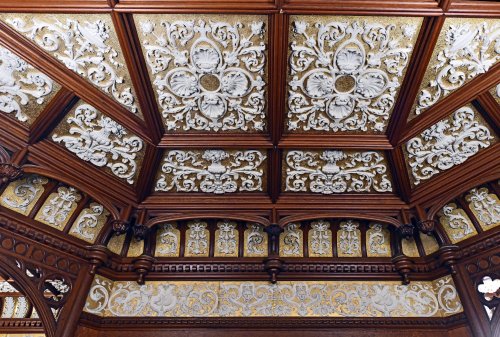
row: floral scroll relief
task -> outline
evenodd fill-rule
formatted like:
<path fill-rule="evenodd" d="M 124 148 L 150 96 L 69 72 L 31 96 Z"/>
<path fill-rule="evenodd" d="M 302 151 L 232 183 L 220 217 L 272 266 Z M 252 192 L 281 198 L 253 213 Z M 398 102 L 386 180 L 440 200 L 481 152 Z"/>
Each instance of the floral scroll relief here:
<path fill-rule="evenodd" d="M 445 230 L 450 237 L 453 243 L 463 240 L 473 235 L 477 234 L 476 230 L 475 230 L 471 221 L 466 214 L 464 210 L 458 208 L 456 204 L 451 203 L 444 206 L 440 212 L 438 213 L 439 219 Z"/>
<path fill-rule="evenodd" d="M 495 194 L 490 194 L 488 188 L 481 188 L 479 189 L 475 188 L 468 192 L 470 193 L 466 196 L 466 200 L 470 203 L 469 206 L 474 213 L 477 217 L 480 223 L 490 226 L 494 225 L 500 222 L 500 203 L 497 198 Z"/>
<path fill-rule="evenodd" d="M 380 132 L 384 131 L 412 51 L 420 21 L 407 18 L 408 24 L 383 24 L 373 20 L 348 22 L 344 21 L 318 22 L 314 24 L 296 19 L 292 22 L 291 47 L 289 58 L 288 129 L 292 131 L 296 130 L 337 131 L 371 131 Z"/>
<path fill-rule="evenodd" d="M 427 129 L 418 136 L 411 139 L 406 143 L 406 148 L 408 156 L 408 160 L 415 186 L 420 183 L 443 171 L 447 170 L 466 161 L 470 157 L 476 154 L 481 150 L 490 146 L 494 138 L 487 127 L 477 120 L 473 109 L 469 107 L 463 107 L 454 112 L 448 119 L 441 120 L 436 124 Z"/>
<path fill-rule="evenodd" d="M 448 18 L 437 43 L 444 43 L 443 49 L 434 51 L 433 62 L 427 71 L 425 76 L 432 76 L 428 83 L 424 82 L 414 108 L 414 114 L 418 115 L 452 92 L 463 86 L 467 82 L 479 75 L 488 71 L 494 64 L 500 60 L 500 24 L 494 20 L 476 19 L 469 19 L 465 22 L 460 18 Z"/>
<path fill-rule="evenodd" d="M 109 212 L 100 204 L 94 202 L 89 205 L 89 208 L 84 209 L 75 222 L 70 230 L 70 234 L 74 234 L 79 237 L 90 242 L 93 242 L 98 233 L 100 228 L 105 224 Z"/>
<path fill-rule="evenodd" d="M 367 232 L 367 256 L 390 256 L 390 242 L 388 242 L 388 230 L 382 224 L 376 223 L 371 223 Z"/>
<path fill-rule="evenodd" d="M 213 17 L 207 20 L 196 18 L 185 20 L 171 16 L 171 21 L 151 20 L 146 16 L 135 15 L 142 32 L 142 41 L 145 57 L 151 73 L 156 76 L 153 83 L 156 88 L 158 101 L 168 130 L 182 130 L 226 131 L 230 130 L 263 131 L 265 127 L 265 78 L 266 64 L 265 21 L 255 21 L 250 23 L 218 21 L 219 17 Z M 249 21 L 240 15 L 239 20 Z"/>
<path fill-rule="evenodd" d="M 16 182 L 10 183 L 14 187 L 12 195 L 3 194 L 0 203 L 4 206 L 26 215 L 31 210 L 34 205 L 34 201 L 39 198 L 44 189 L 44 185 L 48 183 L 49 180 L 47 178 L 32 174 Z"/>
<path fill-rule="evenodd" d="M 309 231 L 309 256 L 316 256 L 325 257 L 332 256 L 332 234 L 330 228 L 330 222 L 323 220 L 319 220 L 311 223 L 311 227 Z"/>
<path fill-rule="evenodd" d="M 106 15 L 84 15 L 85 21 L 66 18 L 53 14 L 49 16 L 34 14 L 29 15 L 10 18 L 6 20 L 12 27 L 50 53 L 68 68 L 89 81 L 98 88 L 115 99 L 133 113 L 138 113 L 138 108 L 136 104 L 133 90 L 129 84 L 130 80 L 120 49 L 116 48 L 118 41 L 111 22 Z"/>
<path fill-rule="evenodd" d="M 63 143 L 66 148 L 75 154 L 81 159 L 89 162 L 98 167 L 108 167 L 114 175 L 125 180 L 132 185 L 137 172 L 137 156 L 143 148 L 143 142 L 139 137 L 132 135 L 128 136 L 128 131 L 120 124 L 108 117 L 104 115 L 88 104 L 80 104 L 66 119 L 66 123 L 70 126 L 68 135 L 59 135 L 57 132 L 52 135 L 52 140 L 58 143 Z"/>
<path fill-rule="evenodd" d="M 36 219 L 59 229 L 63 229 L 70 216 L 76 207 L 77 203 L 81 200 L 82 197 L 78 190 L 72 187 L 59 187 L 56 192 L 50 196 L 44 204 L 39 212 L 36 216 Z"/>
<path fill-rule="evenodd" d="M 298 223 L 290 223 L 284 228 L 284 232 L 280 234 L 280 256 L 290 256 L 299 257 L 303 256 L 303 232 Z"/>
<path fill-rule="evenodd" d="M 0 45 L 0 111 L 9 114 L 14 113 L 15 118 L 22 122 L 28 122 L 31 118 L 24 110 L 35 102 L 39 105 L 44 104 L 50 96 L 56 89 L 56 85 L 50 78 L 27 63 L 5 48 Z"/>
<path fill-rule="evenodd" d="M 257 150 L 237 151 L 228 151 L 216 149 L 202 152 L 175 150 L 170 151 L 166 154 L 159 179 L 157 181 L 155 191 L 200 192 L 218 194 L 231 193 L 239 191 L 263 191 L 262 179 L 264 172 L 263 163 L 267 156 L 262 152 Z"/>
<path fill-rule="evenodd" d="M 361 256 L 361 233 L 359 229 L 359 223 L 349 220 L 340 224 L 340 228 L 337 233 L 339 249 L 338 256 Z"/>
<path fill-rule="evenodd" d="M 177 228 L 177 225 L 172 223 L 167 223 L 160 227 L 157 233 L 157 240 L 155 256 L 178 256 L 180 247 L 180 232 Z"/>
<path fill-rule="evenodd" d="M 207 223 L 200 221 L 193 221 L 188 224 L 188 229 L 186 232 L 186 251 L 185 256 L 208 256 L 209 248 L 209 232 L 207 228 Z"/>
<path fill-rule="evenodd" d="M 254 223 L 252 224 L 247 224 L 247 228 L 244 233 L 245 245 L 244 244 L 245 249 L 244 254 L 249 257 L 260 256 L 267 256 L 267 250 L 268 252 L 267 243 L 267 233 L 264 232 L 264 226 Z"/>
<path fill-rule="evenodd" d="M 347 192 L 366 192 L 374 190 L 378 192 L 388 192 L 392 191 L 392 185 L 386 173 L 387 169 L 383 155 L 379 153 L 370 151 L 364 152 L 346 152 L 338 150 L 326 150 L 321 153 L 309 151 L 300 151 L 289 151 L 286 155 L 286 175 L 285 190 L 295 192 L 304 192 L 309 191 L 315 193 L 329 194 Z"/>
<path fill-rule="evenodd" d="M 218 228 L 216 232 L 216 245 L 215 249 L 214 256 L 238 256 L 238 242 L 239 244 L 238 235 L 237 224 L 234 222 L 224 220 L 216 224 Z"/>

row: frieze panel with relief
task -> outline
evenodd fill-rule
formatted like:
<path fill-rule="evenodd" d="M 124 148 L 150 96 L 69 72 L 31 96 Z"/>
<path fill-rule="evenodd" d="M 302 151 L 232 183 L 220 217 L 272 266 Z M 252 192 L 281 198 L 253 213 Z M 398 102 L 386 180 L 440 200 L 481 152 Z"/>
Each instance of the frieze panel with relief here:
<path fill-rule="evenodd" d="M 434 176 L 455 166 L 463 163 L 476 154 L 496 142 L 496 138 L 478 112 L 471 106 L 466 106 L 457 110 L 449 117 L 440 121 L 424 131 L 420 135 L 413 138 L 408 141 L 405 146 L 407 160 L 413 184 L 418 185 L 423 181 L 431 178 Z"/>
<path fill-rule="evenodd" d="M 477 18 L 446 18 L 427 69 L 409 118 L 412 119 L 421 114 L 448 95 L 479 75 L 485 73 L 500 60 L 500 20 Z"/>
<path fill-rule="evenodd" d="M 465 198 L 471 211 L 473 212 L 475 218 L 476 218 L 484 231 L 500 225 L 500 201 L 497 195 L 493 193 L 486 187 L 476 188 L 469 191 Z"/>
<path fill-rule="evenodd" d="M 0 205 L 7 208 L 24 215 L 29 215 L 31 211 L 45 190 L 45 185 L 50 181 L 45 177 L 39 176 L 34 174 L 30 174 L 22 178 L 11 182 L 3 192 L 0 199 Z"/>
<path fill-rule="evenodd" d="M 369 151 L 363 152 L 336 150 L 314 151 L 289 150 L 284 157 L 284 165 L 286 178 L 283 183 L 285 192 L 309 192 L 325 194 L 330 194 L 348 192 L 392 192 L 392 185 L 389 175 L 386 161 L 384 155 L 380 152 Z"/>
<path fill-rule="evenodd" d="M 102 168 L 117 177 L 124 180 L 129 184 L 133 184 L 137 176 L 144 152 L 144 144 L 143 140 L 129 132 L 126 128 L 114 120 L 108 117 L 90 105 L 80 101 L 68 114 L 51 135 L 53 141 L 62 145 L 81 159 L 97 167 Z"/>
<path fill-rule="evenodd" d="M 239 192 L 255 192 L 264 191 L 264 178 L 266 154 L 259 150 L 233 150 L 212 149 L 208 150 L 171 150 L 166 153 L 155 186 L 155 191 L 176 192 L 200 192 L 216 194 L 221 194 Z"/>
<path fill-rule="evenodd" d="M 290 20 L 289 35 L 287 121 L 287 129 L 292 132 L 321 131 L 348 132 L 383 132 L 386 128 L 410 59 L 422 20 L 421 18 L 397 17 L 386 18 L 372 17 L 292 16 Z"/>
<path fill-rule="evenodd" d="M 444 317 L 464 311 L 455 287 L 450 275 L 433 281 L 414 281 L 409 285 L 402 285 L 397 281 L 316 281 L 312 282 L 286 281 L 270 284 L 266 282 L 211 281 L 207 282 L 151 281 L 141 286 L 134 282 L 122 281 L 111 281 L 97 274 L 91 287 L 85 306 L 84 311 L 103 317 L 145 317 L 149 316 L 166 317 L 262 317 L 266 316 L 281 317 Z"/>
<path fill-rule="evenodd" d="M 471 220 L 463 209 L 459 207 L 454 203 L 450 203 L 445 205 L 438 214 L 439 221 L 445 230 L 452 243 L 460 242 L 472 236 L 477 235 L 477 232 L 473 225 Z"/>
<path fill-rule="evenodd" d="M 143 15 L 135 14 L 134 19 L 138 28 L 139 38 L 162 115 L 168 131 L 236 131 L 261 132 L 266 129 L 267 41 L 268 25 L 266 16 L 246 15 Z"/>
<path fill-rule="evenodd" d="M 60 88 L 60 85 L 9 50 L 0 45 L 0 112 L 12 117 L 19 121 L 30 125 L 47 104 L 54 96 Z"/>
<path fill-rule="evenodd" d="M 0 15 L 0 19 L 4 21 L 14 29 L 39 46 L 59 61 L 66 67 L 85 79 L 133 113 L 140 114 L 131 80 L 126 65 L 110 15 L 106 14 L 79 14 L 77 19 L 74 15 L 60 14 L 34 14 L 9 13 Z"/>

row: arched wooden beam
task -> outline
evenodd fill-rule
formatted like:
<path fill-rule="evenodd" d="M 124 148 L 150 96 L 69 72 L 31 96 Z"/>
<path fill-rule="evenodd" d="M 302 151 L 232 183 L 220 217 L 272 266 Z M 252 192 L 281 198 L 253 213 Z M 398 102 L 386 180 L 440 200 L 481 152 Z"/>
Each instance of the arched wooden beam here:
<path fill-rule="evenodd" d="M 42 297 L 38 288 L 18 269 L 14 266 L 11 265 L 11 259 L 4 255 L 0 255 L 0 272 L 7 275 L 12 278 L 20 289 L 19 289 L 28 299 L 36 309 L 41 321 L 42 321 L 44 330 L 47 337 L 55 337 L 56 323 L 50 309 Z"/>
<path fill-rule="evenodd" d="M 25 173 L 32 173 L 44 176 L 64 183 L 76 188 L 92 197 L 96 201 L 104 206 L 106 210 L 108 210 L 113 219 L 119 219 L 119 211 L 113 204 L 109 202 L 103 197 L 98 194 L 96 195 L 94 191 L 90 192 L 86 187 L 74 183 L 71 178 L 65 176 L 60 173 L 51 170 L 43 167 L 32 165 L 24 165 L 22 168 Z"/>
<path fill-rule="evenodd" d="M 233 214 L 229 216 L 225 213 L 201 212 L 199 213 L 195 213 L 183 214 L 179 213 L 160 216 L 153 218 L 146 222 L 146 226 L 150 228 L 154 227 L 156 225 L 170 221 L 186 220 L 201 219 L 226 219 L 244 221 L 257 223 L 266 226 L 270 226 L 270 221 L 263 217 L 245 214 Z"/>
<path fill-rule="evenodd" d="M 431 207 L 427 213 L 427 220 L 431 220 L 435 218 L 436 215 L 442 208 L 445 205 L 449 202 L 463 193 L 477 186 L 499 179 L 500 175 L 497 173 L 481 177 L 469 181 L 462 185 L 449 191 L 446 195 L 441 198 Z"/>
<path fill-rule="evenodd" d="M 295 222 L 309 220 L 331 218 L 337 218 L 358 219 L 374 221 L 380 222 L 392 225 L 396 227 L 402 226 L 401 225 L 400 221 L 394 218 L 384 216 L 369 214 L 363 214 L 347 212 L 324 212 L 326 213 L 306 214 L 301 214 L 289 216 L 283 218 L 279 221 L 278 226 L 283 227 L 292 222 Z"/>

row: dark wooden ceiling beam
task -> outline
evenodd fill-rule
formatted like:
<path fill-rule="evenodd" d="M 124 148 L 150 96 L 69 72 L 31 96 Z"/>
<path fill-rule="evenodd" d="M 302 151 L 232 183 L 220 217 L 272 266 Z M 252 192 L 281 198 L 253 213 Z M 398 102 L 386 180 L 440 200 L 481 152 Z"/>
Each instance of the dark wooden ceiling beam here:
<path fill-rule="evenodd" d="M 500 106 L 492 95 L 487 91 L 477 96 L 477 100 L 474 101 L 473 104 L 478 110 L 489 125 L 493 128 L 497 135 L 500 135 Z"/>
<path fill-rule="evenodd" d="M 3 12 L 22 12 L 35 13 L 42 12 L 53 13 L 62 12 L 66 13 L 97 12 L 111 12 L 110 0 L 87 0 L 83 1 L 79 0 L 45 0 L 41 1 L 37 0 L 24 0 L 20 1 L 12 0 L 2 0 L 0 11 Z"/>
<path fill-rule="evenodd" d="M 476 1 L 456 0 L 452 0 L 447 10 L 448 15 L 467 17 L 496 17 L 500 16 L 500 3 L 497 1 Z"/>
<path fill-rule="evenodd" d="M 138 38 L 136 28 L 131 14 L 113 12 L 112 17 L 120 44 L 129 70 L 133 69 L 130 73 L 131 79 L 134 86 L 137 99 L 151 138 L 153 143 L 157 144 L 164 132 L 163 121 L 159 112 L 155 96 L 143 55 L 141 45 Z"/>
<path fill-rule="evenodd" d="M 21 148 L 27 146 L 30 134 L 28 127 L 17 121 L 1 113 L 0 114 L 0 141 L 6 144 L 16 148 Z"/>
<path fill-rule="evenodd" d="M 200 10 L 206 13 L 220 13 L 222 7 L 224 12 L 246 12 L 259 10 L 260 11 L 268 10 L 269 11 L 276 11 L 278 0 L 254 0 L 250 2 L 234 0 L 230 1 L 224 0 L 209 1 L 191 0 L 177 1 L 179 0 L 144 0 L 140 1 L 130 0 L 120 0 L 114 7 L 117 11 L 138 12 L 161 12 L 192 13 L 197 10 Z"/>
<path fill-rule="evenodd" d="M 72 71 L 69 70 L 39 47 L 34 44 L 23 36 L 16 32 L 4 23 L 0 21 L 0 41 L 13 52 L 35 67 L 43 71 L 49 76 L 68 89 L 77 93 L 85 101 L 127 127 L 131 131 L 141 137 L 148 142 L 153 142 L 142 120 L 126 109 L 117 102 L 105 94 Z"/>
<path fill-rule="evenodd" d="M 394 183 L 393 185 L 397 192 L 405 202 L 409 202 L 412 193 L 410 179 L 406 165 L 406 160 L 403 151 L 401 147 L 397 147 L 387 152 L 387 157 L 391 171 Z"/>
<path fill-rule="evenodd" d="M 378 150 L 389 150 L 393 148 L 386 135 L 345 134 L 286 134 L 282 139 L 278 146 L 280 148 L 319 148 L 323 149 L 330 148 L 353 149 Z"/>
<path fill-rule="evenodd" d="M 428 17 L 424 19 L 408 68 L 405 78 L 403 82 L 388 126 L 387 133 L 390 142 L 394 145 L 399 144 L 401 136 L 406 128 L 408 117 L 410 115 L 411 109 L 416 98 L 427 67 L 431 57 L 441 29 L 444 22 L 444 17 Z"/>
<path fill-rule="evenodd" d="M 137 197 L 138 201 L 140 202 L 146 198 L 148 194 L 152 192 L 156 176 L 158 171 L 161 164 L 161 160 L 163 156 L 163 152 L 159 149 L 151 145 L 147 145 L 141 169 L 137 179 L 136 189 Z"/>
<path fill-rule="evenodd" d="M 161 148 L 216 148 L 214 147 L 223 148 L 272 148 L 273 144 L 267 135 L 261 134 L 247 134 L 243 133 L 239 134 L 227 134 L 194 133 L 190 134 L 167 134 L 163 136 L 158 146 Z"/>

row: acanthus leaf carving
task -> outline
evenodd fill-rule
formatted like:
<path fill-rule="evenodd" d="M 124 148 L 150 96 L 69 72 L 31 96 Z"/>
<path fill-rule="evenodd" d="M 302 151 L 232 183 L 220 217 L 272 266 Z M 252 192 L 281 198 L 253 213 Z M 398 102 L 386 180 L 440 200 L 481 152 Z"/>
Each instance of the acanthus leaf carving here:
<path fill-rule="evenodd" d="M 475 188 L 468 192 L 470 193 L 466 196 L 466 200 L 471 203 L 469 204 L 471 209 L 477 216 L 479 221 L 487 226 L 497 225 L 500 221 L 500 203 L 497 198 L 495 194 L 490 194 L 488 188 L 481 188 L 479 189 Z"/>
<path fill-rule="evenodd" d="M 62 230 L 68 220 L 70 215 L 82 197 L 78 190 L 72 187 L 59 187 L 56 194 L 51 195 L 37 215 L 36 219 Z"/>

